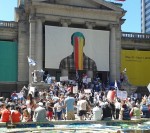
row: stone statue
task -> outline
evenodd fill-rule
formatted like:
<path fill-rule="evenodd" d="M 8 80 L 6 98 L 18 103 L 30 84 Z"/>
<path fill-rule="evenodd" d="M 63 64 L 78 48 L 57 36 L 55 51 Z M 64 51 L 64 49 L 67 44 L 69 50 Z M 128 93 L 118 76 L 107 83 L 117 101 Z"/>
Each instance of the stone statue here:
<path fill-rule="evenodd" d="M 34 83 L 39 82 L 43 82 L 43 78 L 44 72 L 43 70 L 34 70 L 34 72 L 32 72 L 33 80 Z"/>

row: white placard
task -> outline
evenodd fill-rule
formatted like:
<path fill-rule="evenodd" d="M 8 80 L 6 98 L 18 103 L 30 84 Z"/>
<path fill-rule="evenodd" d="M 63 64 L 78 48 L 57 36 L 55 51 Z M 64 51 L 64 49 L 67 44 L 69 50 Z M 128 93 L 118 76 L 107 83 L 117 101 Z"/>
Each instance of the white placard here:
<path fill-rule="evenodd" d="M 62 76 L 61 78 L 60 76 L 60 81 L 68 81 L 68 76 Z"/>
<path fill-rule="evenodd" d="M 117 97 L 122 100 L 125 100 L 127 97 L 127 91 L 123 91 L 117 90 Z"/>
<path fill-rule="evenodd" d="M 88 83 L 91 82 L 91 78 L 87 78 L 87 81 Z"/>
<path fill-rule="evenodd" d="M 84 78 L 82 79 L 83 83 L 88 84 L 88 82 L 87 78 Z"/>
<path fill-rule="evenodd" d="M 78 86 L 73 86 L 73 92 L 74 94 L 78 93 Z"/>
<path fill-rule="evenodd" d="M 56 82 L 58 83 L 56 84 L 60 86 L 62 84 L 60 82 Z"/>
<path fill-rule="evenodd" d="M 150 93 L 150 82 L 147 87 Z"/>
<path fill-rule="evenodd" d="M 21 93 L 16 93 L 18 96 L 18 98 L 23 98 L 23 94 Z"/>
<path fill-rule="evenodd" d="M 52 80 L 55 80 L 57 78 L 55 77 L 51 77 Z"/>
<path fill-rule="evenodd" d="M 30 87 L 29 90 L 29 94 L 34 94 L 35 90 L 35 87 Z"/>
<path fill-rule="evenodd" d="M 91 93 L 91 89 L 84 89 L 84 92 L 87 93 Z"/>

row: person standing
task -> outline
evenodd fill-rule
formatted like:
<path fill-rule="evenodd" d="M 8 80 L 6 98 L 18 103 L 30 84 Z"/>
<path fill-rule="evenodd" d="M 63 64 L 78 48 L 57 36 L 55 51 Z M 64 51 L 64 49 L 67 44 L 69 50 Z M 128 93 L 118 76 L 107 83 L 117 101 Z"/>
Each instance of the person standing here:
<path fill-rule="evenodd" d="M 119 119 L 119 114 L 121 106 L 121 103 L 119 99 L 116 99 L 115 106 L 116 118 L 117 119 Z"/>
<path fill-rule="evenodd" d="M 58 100 L 54 105 L 54 109 L 56 109 L 56 116 L 57 120 L 62 120 L 62 104 L 60 99 L 58 99 Z"/>
<path fill-rule="evenodd" d="M 87 113 L 87 108 L 90 108 L 87 101 L 86 102 L 85 95 L 83 95 L 82 97 L 81 95 L 79 102 L 78 100 L 77 105 L 78 107 L 80 120 L 84 120 L 84 116 L 85 118 Z"/>
<path fill-rule="evenodd" d="M 74 108 L 75 102 L 75 98 L 73 97 L 73 93 L 70 92 L 67 94 L 67 98 L 65 98 L 64 103 L 64 107 L 66 107 L 67 120 L 75 120 Z"/>
<path fill-rule="evenodd" d="M 47 100 L 46 106 L 47 110 L 47 116 L 50 121 L 53 119 L 53 113 L 54 103 L 51 97 L 48 102 Z"/>
<path fill-rule="evenodd" d="M 33 117 L 33 116 L 35 108 L 35 103 L 36 103 L 32 95 L 33 94 L 28 94 L 26 102 L 27 109 L 31 116 L 31 120 Z"/>

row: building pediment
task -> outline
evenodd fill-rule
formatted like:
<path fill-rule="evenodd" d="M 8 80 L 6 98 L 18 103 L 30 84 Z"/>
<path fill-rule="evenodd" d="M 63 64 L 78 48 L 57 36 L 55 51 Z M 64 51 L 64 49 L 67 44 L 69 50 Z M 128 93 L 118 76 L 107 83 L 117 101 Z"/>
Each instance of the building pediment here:
<path fill-rule="evenodd" d="M 81 24 L 85 23 L 85 21 L 95 22 L 97 25 L 101 25 L 108 26 L 109 24 L 110 23 L 121 24 L 122 18 L 125 14 L 125 12 L 122 8 L 117 5 L 116 5 L 113 3 L 102 0 L 32 0 L 29 4 L 29 6 L 28 5 L 27 3 L 26 7 L 29 7 L 30 7 L 28 11 L 26 10 L 30 16 L 43 17 L 45 21 L 50 21 L 57 22 L 61 20 L 59 19 L 68 19 L 72 22 L 76 23 L 77 24 Z"/>
<path fill-rule="evenodd" d="M 35 3 L 40 2 L 50 4 L 55 4 L 62 5 L 71 6 L 80 7 L 93 9 L 108 10 L 112 11 L 123 12 L 124 10 L 120 7 L 116 5 L 113 3 L 102 0 L 32 0 L 33 4 L 35 1 Z"/>

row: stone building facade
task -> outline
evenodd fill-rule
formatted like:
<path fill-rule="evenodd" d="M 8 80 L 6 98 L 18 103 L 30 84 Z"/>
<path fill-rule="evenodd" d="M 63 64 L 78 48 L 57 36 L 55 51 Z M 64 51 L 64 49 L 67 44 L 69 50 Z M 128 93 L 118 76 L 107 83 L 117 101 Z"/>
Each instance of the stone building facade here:
<path fill-rule="evenodd" d="M 6 88 L 11 88 L 13 89 L 8 91 L 10 91 L 22 88 L 24 85 L 28 85 L 29 82 L 31 82 L 31 72 L 35 69 L 39 70 L 42 69 L 44 70 L 44 61 L 45 63 L 44 56 L 44 25 L 58 26 L 67 27 L 80 28 L 110 31 L 110 41 L 109 48 L 110 46 L 109 57 L 110 57 L 109 64 L 109 77 L 112 82 L 120 78 L 120 62 L 121 58 L 120 53 L 121 49 L 127 49 L 129 48 L 134 49 L 138 48 L 145 49 L 150 49 L 149 41 L 145 40 L 145 37 L 143 38 L 136 36 L 132 36 L 136 34 L 130 33 L 121 33 L 121 25 L 126 21 L 122 18 L 125 14 L 127 12 L 117 5 L 113 3 L 107 2 L 103 0 L 42 0 L 18 0 L 18 7 L 15 8 L 15 22 L 8 22 L 2 21 L 0 27 L 0 39 L 5 40 L 16 41 L 18 45 L 18 80 L 13 83 L 9 83 L 1 82 L 0 84 L 1 88 L 5 87 Z M 33 68 L 28 66 L 27 59 L 28 56 L 37 61 L 38 65 Z M 68 70 L 58 70 L 63 77 L 68 74 Z M 86 72 L 91 76 L 93 76 L 93 72 Z M 57 70 L 54 71 L 57 72 Z"/>

